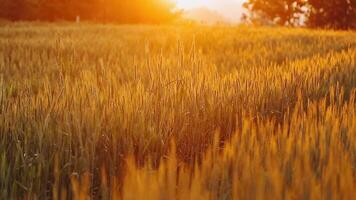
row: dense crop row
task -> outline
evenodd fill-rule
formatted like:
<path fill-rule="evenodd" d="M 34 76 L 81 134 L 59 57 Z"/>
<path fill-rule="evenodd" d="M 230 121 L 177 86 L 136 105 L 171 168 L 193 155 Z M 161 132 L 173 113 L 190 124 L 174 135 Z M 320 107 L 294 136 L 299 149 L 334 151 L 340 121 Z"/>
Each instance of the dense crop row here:
<path fill-rule="evenodd" d="M 6 25 L 0 29 L 0 198 L 58 198 L 75 197 L 79 198 L 170 199 L 230 199 L 326 199 L 350 199 L 356 188 L 356 120 L 355 104 L 356 74 L 356 34 L 351 32 L 313 31 L 300 29 L 284 29 L 233 27 L 175 27 L 48 24 L 25 24 Z"/>

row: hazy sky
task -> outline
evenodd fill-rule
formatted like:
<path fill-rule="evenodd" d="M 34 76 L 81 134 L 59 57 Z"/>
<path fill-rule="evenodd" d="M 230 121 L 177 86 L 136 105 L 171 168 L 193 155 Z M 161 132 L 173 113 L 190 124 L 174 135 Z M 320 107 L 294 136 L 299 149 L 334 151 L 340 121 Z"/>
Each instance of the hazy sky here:
<path fill-rule="evenodd" d="M 218 11 L 221 14 L 230 19 L 234 21 L 238 21 L 240 19 L 242 12 L 242 3 L 246 0 L 176 0 L 178 8 L 189 9 L 202 7 L 206 7 L 212 10 Z"/>

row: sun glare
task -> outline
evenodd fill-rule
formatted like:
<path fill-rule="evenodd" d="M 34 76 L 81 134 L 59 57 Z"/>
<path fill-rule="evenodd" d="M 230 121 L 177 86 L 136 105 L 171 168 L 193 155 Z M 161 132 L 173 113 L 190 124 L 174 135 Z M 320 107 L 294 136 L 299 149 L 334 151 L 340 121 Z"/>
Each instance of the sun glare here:
<path fill-rule="evenodd" d="M 177 6 L 180 8 L 184 9 L 188 9 L 198 7 L 202 7 L 206 6 L 208 7 L 212 4 L 211 0 L 176 0 Z"/>

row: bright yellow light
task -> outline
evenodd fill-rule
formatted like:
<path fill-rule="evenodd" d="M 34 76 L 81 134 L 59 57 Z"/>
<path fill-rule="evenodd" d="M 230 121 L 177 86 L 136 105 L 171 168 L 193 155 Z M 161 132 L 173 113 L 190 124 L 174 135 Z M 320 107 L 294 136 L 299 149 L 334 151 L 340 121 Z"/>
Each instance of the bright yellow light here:
<path fill-rule="evenodd" d="M 180 8 L 187 9 L 191 8 L 202 7 L 206 6 L 209 7 L 212 3 L 212 1 L 210 0 L 175 0 L 177 4 L 178 7 Z"/>

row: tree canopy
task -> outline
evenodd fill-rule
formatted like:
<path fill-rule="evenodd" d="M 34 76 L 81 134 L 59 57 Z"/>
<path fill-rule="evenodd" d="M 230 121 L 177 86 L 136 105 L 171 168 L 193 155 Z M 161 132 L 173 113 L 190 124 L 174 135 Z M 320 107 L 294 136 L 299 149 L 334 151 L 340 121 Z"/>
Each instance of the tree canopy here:
<path fill-rule="evenodd" d="M 44 20 L 48 21 L 63 20 L 75 20 L 77 16 L 84 20 L 107 21 L 113 21 L 123 23 L 163 23 L 171 21 L 176 17 L 176 13 L 174 11 L 175 5 L 169 0 L 74 0 L 0 0 L 0 18 L 3 18 L 11 20 Z"/>
<path fill-rule="evenodd" d="M 356 28 L 356 0 L 248 0 L 244 5 L 252 14 L 248 17 L 252 21 L 258 19 L 268 20 L 273 23 L 281 25 L 295 26 L 297 25 L 304 24 L 310 27 L 317 27 L 343 29 Z"/>

